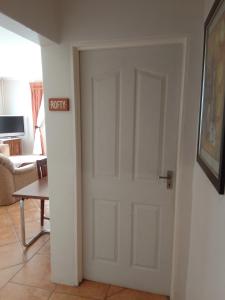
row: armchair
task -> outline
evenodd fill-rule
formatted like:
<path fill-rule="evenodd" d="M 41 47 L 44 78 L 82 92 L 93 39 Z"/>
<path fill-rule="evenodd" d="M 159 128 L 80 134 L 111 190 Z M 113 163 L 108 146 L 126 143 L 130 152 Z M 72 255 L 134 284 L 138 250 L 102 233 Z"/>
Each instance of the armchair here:
<path fill-rule="evenodd" d="M 0 206 L 3 205 L 8 205 L 13 204 L 17 200 L 12 197 L 12 193 L 21 188 L 29 184 L 38 179 L 36 164 L 30 164 L 19 168 L 15 167 L 8 157 L 0 153 Z"/>

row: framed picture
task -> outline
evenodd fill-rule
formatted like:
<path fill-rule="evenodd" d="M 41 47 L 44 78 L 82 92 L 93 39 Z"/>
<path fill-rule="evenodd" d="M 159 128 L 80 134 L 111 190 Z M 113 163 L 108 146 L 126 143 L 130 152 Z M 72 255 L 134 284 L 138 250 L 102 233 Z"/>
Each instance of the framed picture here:
<path fill-rule="evenodd" d="M 203 66 L 202 78 L 201 101 L 201 105 L 199 123 L 199 132 L 198 141 L 197 160 L 208 177 L 220 194 L 224 194 L 225 174 L 225 100 L 225 0 L 216 0 L 206 20 L 205 24 Z"/>

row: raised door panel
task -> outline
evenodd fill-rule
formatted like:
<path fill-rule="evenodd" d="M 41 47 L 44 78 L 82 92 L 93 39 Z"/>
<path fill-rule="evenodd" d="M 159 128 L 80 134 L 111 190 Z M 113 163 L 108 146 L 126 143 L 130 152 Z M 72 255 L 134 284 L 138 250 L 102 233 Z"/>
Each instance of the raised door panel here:
<path fill-rule="evenodd" d="M 119 209 L 119 205 L 117 201 L 106 200 L 98 199 L 93 199 L 94 204 L 93 207 L 93 259 L 102 261 L 111 262 L 117 262 L 118 256 L 118 227 Z"/>
<path fill-rule="evenodd" d="M 92 153 L 93 177 L 118 177 L 119 173 L 119 127 L 120 95 L 120 73 L 113 73 L 111 74 L 106 74 L 92 79 Z"/>
<path fill-rule="evenodd" d="M 151 269 L 158 269 L 159 265 L 159 249 L 160 231 L 159 233 L 160 225 L 160 208 L 159 206 L 139 204 L 133 204 L 132 211 L 132 248 L 131 246 L 132 254 L 132 266 L 140 268 Z"/>
<path fill-rule="evenodd" d="M 156 179 L 161 171 L 163 163 L 163 148 L 164 126 L 165 105 L 166 103 L 165 98 L 166 80 L 165 76 L 152 73 L 148 71 L 135 70 L 135 114 L 134 153 L 134 179 Z"/>

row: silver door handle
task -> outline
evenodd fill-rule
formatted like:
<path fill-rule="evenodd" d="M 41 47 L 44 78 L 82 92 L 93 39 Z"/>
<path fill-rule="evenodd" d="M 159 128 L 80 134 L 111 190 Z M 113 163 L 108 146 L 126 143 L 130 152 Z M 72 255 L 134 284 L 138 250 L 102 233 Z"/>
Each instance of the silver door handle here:
<path fill-rule="evenodd" d="M 159 176 L 159 179 L 167 180 L 167 189 L 172 189 L 173 187 L 173 171 L 169 170 L 167 172 L 167 176 Z"/>

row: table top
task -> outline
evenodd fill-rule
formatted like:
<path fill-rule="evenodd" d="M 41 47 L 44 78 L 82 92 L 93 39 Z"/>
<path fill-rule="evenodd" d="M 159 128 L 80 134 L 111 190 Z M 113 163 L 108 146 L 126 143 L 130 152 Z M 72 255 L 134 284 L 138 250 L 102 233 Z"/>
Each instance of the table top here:
<path fill-rule="evenodd" d="M 48 178 L 46 177 L 43 178 L 38 180 L 32 183 L 17 191 L 12 194 L 13 197 L 18 197 L 26 199 L 28 198 L 37 199 L 47 200 L 49 199 L 48 192 Z"/>

